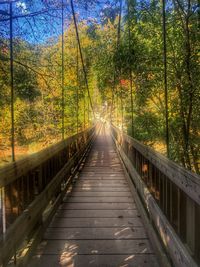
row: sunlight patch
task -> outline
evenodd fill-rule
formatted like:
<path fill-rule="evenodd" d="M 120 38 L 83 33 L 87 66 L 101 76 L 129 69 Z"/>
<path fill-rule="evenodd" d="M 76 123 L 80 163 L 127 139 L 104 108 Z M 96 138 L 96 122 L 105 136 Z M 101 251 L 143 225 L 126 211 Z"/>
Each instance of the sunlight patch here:
<path fill-rule="evenodd" d="M 27 7 L 25 3 L 21 1 L 19 2 L 17 2 L 16 5 L 19 9 L 20 8 L 23 14 L 26 13 L 27 13 Z"/>

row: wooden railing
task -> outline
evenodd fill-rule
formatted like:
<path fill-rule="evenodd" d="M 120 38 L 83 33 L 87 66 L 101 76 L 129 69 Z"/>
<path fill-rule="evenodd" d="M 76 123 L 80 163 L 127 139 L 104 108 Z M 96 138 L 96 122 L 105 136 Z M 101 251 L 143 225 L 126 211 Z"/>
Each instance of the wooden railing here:
<path fill-rule="evenodd" d="M 123 133 L 118 129 L 111 125 L 111 132 L 121 157 L 127 170 L 144 205 L 148 215 L 159 235 L 174 265 L 174 266 L 187 267 L 200 266 L 200 176 L 193 173 L 178 165 L 155 151 Z"/>
<path fill-rule="evenodd" d="M 49 219 L 64 196 L 67 187 L 70 183 L 73 171 L 80 161 L 95 135 L 95 126 L 56 144 L 39 152 L 29 156 L 23 159 L 10 164 L 5 167 L 0 169 L 0 193 L 1 191 L 0 210 L 1 213 L 0 218 L 0 266 L 6 266 L 13 255 L 16 264 L 16 254 L 19 249 L 23 250 L 22 243 L 28 244 L 29 240 L 33 238 L 34 232 L 42 229 L 45 223 Z"/>

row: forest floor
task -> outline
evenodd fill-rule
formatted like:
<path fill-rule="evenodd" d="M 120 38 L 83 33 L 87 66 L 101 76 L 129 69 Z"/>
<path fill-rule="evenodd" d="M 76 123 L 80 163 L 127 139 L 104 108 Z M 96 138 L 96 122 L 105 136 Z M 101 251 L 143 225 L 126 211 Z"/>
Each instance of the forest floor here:
<path fill-rule="evenodd" d="M 26 156 L 37 152 L 47 147 L 60 141 L 58 138 L 50 138 L 50 137 L 45 140 L 41 140 L 37 142 L 33 142 L 29 144 L 25 145 L 15 145 L 15 159 L 18 160 Z M 12 155 L 11 146 L 7 143 L 9 142 L 1 142 L 0 145 L 0 167 L 1 167 L 8 163 L 12 161 Z M 1 141 L 1 137 L 0 135 L 0 139 Z"/>
<path fill-rule="evenodd" d="M 0 167 L 1 167 L 7 163 L 11 162 L 12 160 L 11 152 L 11 148 L 2 148 L 0 144 Z M 28 147 L 19 146 L 15 148 L 16 156 L 17 154 L 17 159 L 19 159 L 28 154 L 29 154 Z"/>
<path fill-rule="evenodd" d="M 41 150 L 47 147 L 48 146 L 44 143 L 35 143 L 30 145 L 24 146 L 15 146 L 15 156 L 16 160 L 18 160 L 28 155 L 32 154 Z M 6 164 L 12 161 L 11 147 L 6 146 L 4 145 L 0 145 L 0 167 L 4 166 Z"/>

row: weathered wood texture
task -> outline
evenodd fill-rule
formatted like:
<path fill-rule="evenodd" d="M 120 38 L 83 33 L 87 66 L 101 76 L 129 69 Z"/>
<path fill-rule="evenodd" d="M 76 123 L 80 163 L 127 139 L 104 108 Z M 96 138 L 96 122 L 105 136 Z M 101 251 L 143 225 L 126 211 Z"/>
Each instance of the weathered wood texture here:
<path fill-rule="evenodd" d="M 199 233 L 200 211 L 200 177 L 186 170 L 153 150 L 121 132 L 116 127 L 111 127 L 112 135 L 122 159 L 143 202 L 150 217 L 158 231 L 162 240 L 175 266 L 186 267 L 190 266 L 194 267 L 200 265 L 200 238 Z"/>
<path fill-rule="evenodd" d="M 51 223 L 45 233 L 42 241 L 31 261 L 28 267 L 42 267 L 46 266 L 51 267 L 63 266 L 74 267 L 117 267 L 121 266 L 132 267 L 158 267 L 157 260 L 143 225 L 139 212 L 136 207 L 126 180 L 125 179 L 123 169 L 110 137 L 105 132 L 101 132 L 94 144 L 83 169 L 80 174 L 78 179 L 72 190 L 67 193 L 63 203 L 59 208 Z"/>
<path fill-rule="evenodd" d="M 30 240 L 33 233 L 42 223 L 43 219 L 47 213 L 46 209 L 50 212 L 62 198 L 64 190 L 69 184 L 71 180 L 73 171 L 76 167 L 95 134 L 95 128 L 92 128 L 76 135 L 60 143 L 15 163 L 13 163 L 1 170 L 2 175 L 0 179 L 0 186 L 3 186 L 5 199 L 3 204 L 5 212 L 0 218 L 5 224 L 3 231 L 0 236 L 0 265 L 6 266 L 9 260 L 17 251 L 23 242 Z"/>

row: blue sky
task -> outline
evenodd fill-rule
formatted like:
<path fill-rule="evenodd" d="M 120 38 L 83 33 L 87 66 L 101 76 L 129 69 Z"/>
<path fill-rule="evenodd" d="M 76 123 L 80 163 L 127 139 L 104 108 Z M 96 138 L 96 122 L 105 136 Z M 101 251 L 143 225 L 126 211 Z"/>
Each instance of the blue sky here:
<path fill-rule="evenodd" d="M 57 38 L 61 33 L 61 6 L 62 0 L 54 1 L 56 0 L 20 0 L 13 2 L 13 29 L 14 37 L 19 37 L 26 40 L 31 43 L 43 43 L 49 40 L 49 38 Z M 86 8 L 83 8 L 87 5 L 88 1 L 86 1 L 86 5 L 80 6 L 76 0 L 74 0 L 75 9 L 78 14 L 80 19 L 86 18 L 90 20 L 90 21 L 94 20 L 99 21 L 100 19 L 101 9 L 108 7 L 114 4 L 115 0 L 108 1 L 106 0 L 97 2 L 99 3 L 92 6 L 90 2 Z M 0 36 L 9 37 L 9 17 L 4 14 L 5 12 L 9 14 L 9 4 L 0 4 Z M 64 0 L 64 15 L 65 19 L 69 21 L 71 17 L 71 9 L 68 0 Z M 34 14 L 34 16 L 30 16 L 30 14 Z M 7 3 L 7 0 L 3 1 Z M 67 26 L 65 23 L 65 27 Z"/>
<path fill-rule="evenodd" d="M 42 0 L 37 1 L 25 0 L 20 1 L 16 1 L 13 5 L 13 14 L 12 12 L 13 20 L 13 31 L 14 37 L 19 37 L 28 41 L 32 43 L 38 43 L 43 42 L 50 38 L 50 37 L 54 37 L 61 33 L 61 21 L 60 12 L 57 7 L 50 6 L 47 13 L 47 8 L 42 2 Z M 5 21 L 6 18 L 9 19 L 9 17 L 1 14 L 0 19 L 0 34 L 3 34 L 5 36 L 9 36 L 9 21 Z M 0 9 L 9 13 L 9 4 L 0 5 Z M 30 14 L 34 14 L 34 16 L 30 16 Z"/>

